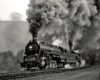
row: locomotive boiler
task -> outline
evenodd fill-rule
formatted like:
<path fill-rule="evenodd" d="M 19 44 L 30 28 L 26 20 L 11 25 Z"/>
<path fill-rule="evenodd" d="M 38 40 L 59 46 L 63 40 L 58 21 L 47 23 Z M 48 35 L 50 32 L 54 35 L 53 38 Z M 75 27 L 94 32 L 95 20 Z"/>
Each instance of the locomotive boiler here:
<path fill-rule="evenodd" d="M 33 39 L 35 40 L 30 40 L 28 44 L 26 45 L 25 52 L 23 58 L 23 62 L 21 63 L 21 67 L 23 68 L 27 68 L 27 70 L 34 69 L 54 69 L 58 68 L 65 67 L 65 65 L 69 64 L 75 66 L 79 66 L 81 63 L 81 58 L 79 54 L 77 53 L 71 53 L 71 51 L 69 51 L 66 49 L 59 46 L 54 46 L 54 45 L 43 42 L 37 42 L 37 40 Z"/>

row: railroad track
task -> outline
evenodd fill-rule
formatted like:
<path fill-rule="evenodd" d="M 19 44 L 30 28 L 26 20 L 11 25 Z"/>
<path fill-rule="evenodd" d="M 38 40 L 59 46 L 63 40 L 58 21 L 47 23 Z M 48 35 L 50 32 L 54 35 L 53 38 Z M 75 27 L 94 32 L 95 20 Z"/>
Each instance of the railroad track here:
<path fill-rule="evenodd" d="M 92 67 L 93 66 L 86 66 L 84 67 L 75 68 L 69 69 L 60 69 L 50 70 L 46 70 L 38 71 L 30 72 L 24 71 L 26 72 L 13 73 L 1 73 L 0 76 L 0 80 L 11 80 L 21 78 L 29 77 L 41 75 L 46 74 L 59 73 L 68 71 L 72 71 L 84 69 Z"/>

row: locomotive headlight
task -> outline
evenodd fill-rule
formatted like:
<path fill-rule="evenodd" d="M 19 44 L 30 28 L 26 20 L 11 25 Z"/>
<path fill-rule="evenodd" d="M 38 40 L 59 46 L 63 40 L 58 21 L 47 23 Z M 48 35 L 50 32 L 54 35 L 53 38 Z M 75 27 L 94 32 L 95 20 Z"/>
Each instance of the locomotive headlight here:
<path fill-rule="evenodd" d="M 29 45 L 29 49 L 32 49 L 34 47 L 30 46 Z"/>

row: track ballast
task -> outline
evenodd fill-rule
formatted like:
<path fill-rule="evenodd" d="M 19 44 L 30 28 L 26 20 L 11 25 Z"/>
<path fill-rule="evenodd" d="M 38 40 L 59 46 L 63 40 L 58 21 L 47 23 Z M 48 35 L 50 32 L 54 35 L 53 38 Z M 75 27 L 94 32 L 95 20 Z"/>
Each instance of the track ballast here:
<path fill-rule="evenodd" d="M 59 73 L 68 71 L 72 71 L 84 69 L 92 67 L 93 66 L 87 66 L 83 67 L 76 68 L 68 69 L 59 69 L 51 70 L 53 69 L 49 70 L 44 70 L 31 72 L 28 71 L 15 73 L 1 73 L 0 76 L 0 80 L 8 80 L 15 79 L 28 77 L 32 77 L 40 75 L 48 74 Z"/>

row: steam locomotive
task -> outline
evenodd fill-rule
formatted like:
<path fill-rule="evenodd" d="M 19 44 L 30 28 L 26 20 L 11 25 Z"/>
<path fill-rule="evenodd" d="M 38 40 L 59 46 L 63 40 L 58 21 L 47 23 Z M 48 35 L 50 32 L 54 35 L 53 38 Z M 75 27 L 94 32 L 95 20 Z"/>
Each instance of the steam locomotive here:
<path fill-rule="evenodd" d="M 64 68 L 65 66 L 65 65 L 69 64 L 75 66 L 80 66 L 81 62 L 81 58 L 79 53 L 76 53 L 72 51 L 68 51 L 68 50 L 59 46 L 57 46 L 43 42 L 37 42 L 37 40 L 33 39 L 35 40 L 30 40 L 28 44 L 26 45 L 25 52 L 23 58 L 23 62 L 21 63 L 21 67 L 24 68 L 28 69 L 26 70 L 37 69 L 51 69 L 62 68 L 60 67 Z"/>

